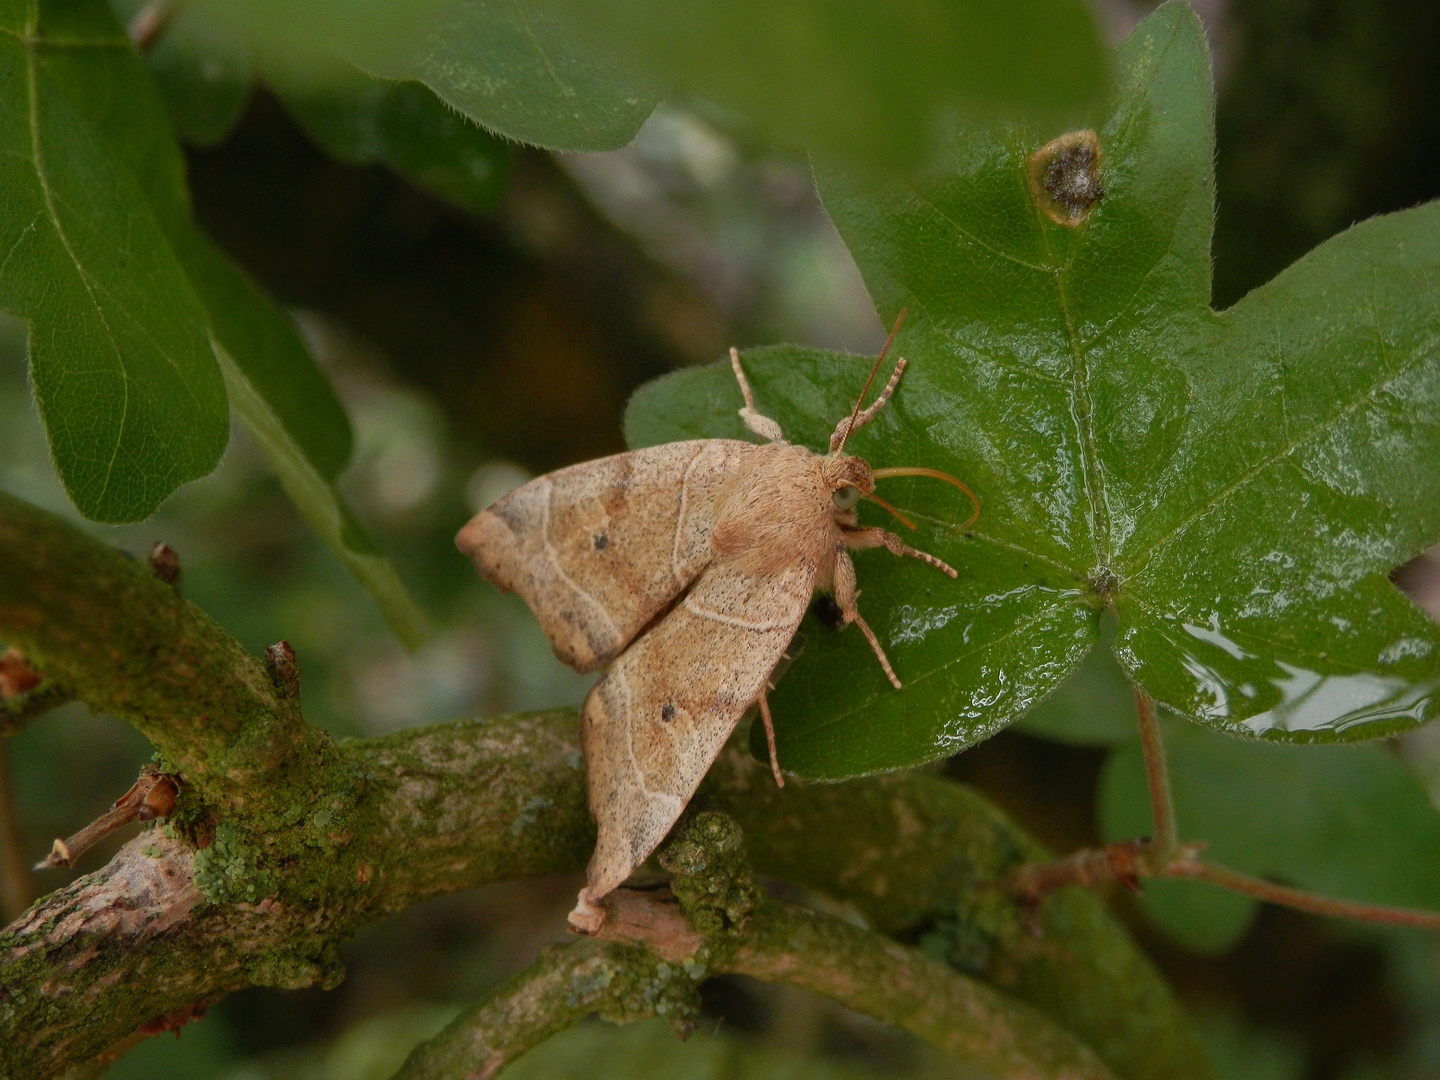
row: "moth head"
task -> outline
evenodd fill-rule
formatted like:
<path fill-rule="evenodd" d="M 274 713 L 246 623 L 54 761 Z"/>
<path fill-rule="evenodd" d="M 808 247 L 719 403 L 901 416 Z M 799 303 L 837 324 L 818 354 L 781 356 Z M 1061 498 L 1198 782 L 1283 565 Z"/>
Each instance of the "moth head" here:
<path fill-rule="evenodd" d="M 826 486 L 831 493 L 832 504 L 838 518 L 847 523 L 853 522 L 855 510 L 860 500 L 874 494 L 874 480 L 870 467 L 863 459 L 841 453 L 832 453 L 824 459 L 822 469 Z"/>

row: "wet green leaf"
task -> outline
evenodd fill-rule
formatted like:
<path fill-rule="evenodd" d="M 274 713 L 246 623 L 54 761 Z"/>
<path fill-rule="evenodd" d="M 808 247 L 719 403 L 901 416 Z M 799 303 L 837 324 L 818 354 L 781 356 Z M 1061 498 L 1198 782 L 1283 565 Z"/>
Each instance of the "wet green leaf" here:
<path fill-rule="evenodd" d="M 1016 730 L 1028 735 L 1081 746 L 1114 746 L 1126 744 L 1138 738 L 1136 707 L 1129 681 L 1115 660 L 1112 649 L 1115 634 L 1114 619 L 1102 618 L 1100 639 L 1063 683 L 1017 723 Z"/>
<path fill-rule="evenodd" d="M 14 0 L 0 6 L 0 307 L 28 322 L 32 379 L 58 470 L 72 499 L 86 517 L 115 523 L 147 517 L 178 485 L 209 473 L 229 439 L 225 389 L 209 345 L 206 314 L 166 239 L 163 218 L 178 197 L 175 178 L 132 169 L 132 156 L 171 139 L 165 120 L 127 107 L 132 95 L 150 96 L 147 76 L 104 2 L 22 4 Z"/>
<path fill-rule="evenodd" d="M 1207 840 L 1205 856 L 1233 868 L 1339 898 L 1440 910 L 1440 817 L 1418 779 L 1384 746 L 1293 746 L 1258 745 L 1169 720 L 1164 727 L 1178 823 L 1184 838 Z M 1155 922 L 1177 939 L 1201 951 L 1220 951 L 1234 943 L 1249 924 L 1257 902 L 1196 881 L 1147 881 L 1141 903 Z M 1100 814 L 1103 834 L 1109 841 L 1150 834 L 1151 824 L 1143 758 L 1138 743 L 1116 750 L 1100 780 Z"/>
<path fill-rule="evenodd" d="M 326 80 L 291 80 L 288 85 L 271 74 L 270 81 L 301 125 L 331 155 L 351 163 L 383 162 L 429 192 L 466 210 L 483 211 L 492 208 L 503 190 L 508 167 L 508 148 L 505 143 L 440 100 L 427 86 L 415 81 L 392 82 L 375 79 L 348 65 Z"/>
<path fill-rule="evenodd" d="M 807 627 L 808 647 L 773 699 L 782 763 L 803 775 L 834 777 L 917 764 L 968 746 L 1015 720 L 1064 679 L 1096 639 L 1100 609 L 1118 612 L 1116 655 L 1130 676 L 1167 707 L 1212 726 L 1280 739 L 1364 738 L 1415 724 L 1437 712 L 1440 630 L 1384 577 L 1440 533 L 1440 359 L 1432 301 L 1440 284 L 1440 206 L 1433 205 L 1357 225 L 1224 314 L 1209 310 L 1209 245 L 1213 216 L 1211 90 L 1203 30 L 1185 5 L 1164 5 L 1119 48 L 1117 99 L 1098 131 L 1100 197 L 1074 227 L 1039 211 L 1026 163 L 1056 132 L 1019 124 L 959 127 L 943 167 L 925 180 L 873 186 L 821 169 L 821 192 L 886 321 L 910 311 L 896 348 L 912 362 L 892 404 L 850 447 L 875 465 L 921 464 L 956 474 L 978 491 L 985 515 L 965 537 L 946 525 L 968 515 L 949 489 L 926 480 L 887 481 L 883 494 L 923 523 L 909 540 L 958 567 L 958 582 L 878 552 L 858 557 L 862 607 L 907 687 L 890 690 L 859 634 Z M 746 354 L 761 410 L 777 418 L 793 440 L 822 450 L 833 422 L 849 409 L 870 365 L 864 359 L 783 347 Z M 663 379 L 635 397 L 627 430 L 633 443 L 740 432 L 732 413 L 740 402 L 726 364 Z"/>

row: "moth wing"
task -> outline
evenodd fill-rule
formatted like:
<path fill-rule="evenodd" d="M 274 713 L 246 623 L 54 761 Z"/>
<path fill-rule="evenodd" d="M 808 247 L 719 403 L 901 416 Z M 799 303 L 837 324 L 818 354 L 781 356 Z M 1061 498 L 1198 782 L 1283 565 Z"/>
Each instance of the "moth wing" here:
<path fill-rule="evenodd" d="M 587 697 L 582 713 L 581 737 L 586 759 L 589 805 L 600 834 L 589 867 L 586 894 L 594 901 L 620 884 L 646 859 L 673 826 L 742 715 L 756 701 L 804 615 L 815 584 L 815 568 L 802 562 L 762 577 L 748 576 L 730 561 L 712 564 L 675 608 L 624 651 Z"/>
<path fill-rule="evenodd" d="M 562 662 L 584 673 L 611 661 L 654 617 L 700 574 L 713 557 L 710 542 L 720 490 L 755 444 L 719 439 L 674 443 L 621 454 L 565 468 L 530 481 L 477 514 L 456 536 L 457 546 L 471 558 L 480 574 L 501 589 L 520 594 L 534 613 Z"/>

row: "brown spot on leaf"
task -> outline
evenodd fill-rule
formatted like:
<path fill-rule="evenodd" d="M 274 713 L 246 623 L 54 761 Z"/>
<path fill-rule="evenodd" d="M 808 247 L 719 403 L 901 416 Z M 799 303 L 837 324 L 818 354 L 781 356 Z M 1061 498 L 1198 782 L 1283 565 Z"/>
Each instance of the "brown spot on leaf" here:
<path fill-rule="evenodd" d="M 1100 168 L 1101 151 L 1097 133 L 1089 129 L 1067 133 L 1047 143 L 1032 154 L 1027 163 L 1027 174 L 1032 196 L 1041 210 L 1055 223 L 1075 228 L 1083 222 L 1105 194 Z"/>

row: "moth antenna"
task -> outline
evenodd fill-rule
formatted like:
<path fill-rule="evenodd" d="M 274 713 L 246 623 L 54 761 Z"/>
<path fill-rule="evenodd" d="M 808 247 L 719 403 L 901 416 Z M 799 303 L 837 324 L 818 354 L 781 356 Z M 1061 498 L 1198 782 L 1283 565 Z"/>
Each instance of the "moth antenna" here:
<path fill-rule="evenodd" d="M 875 480 L 900 476 L 922 476 L 938 479 L 948 483 L 964 492 L 973 504 L 974 510 L 971 516 L 959 529 L 963 531 L 977 522 L 980 516 L 980 505 L 974 492 L 960 480 L 942 471 L 924 467 L 897 467 L 873 470 L 872 475 Z"/>
<path fill-rule="evenodd" d="M 877 504 L 890 513 L 906 527 L 914 531 L 917 527 L 897 509 L 889 503 L 873 494 L 862 497 Z"/>
<path fill-rule="evenodd" d="M 875 403 L 862 413 L 862 405 L 875 376 L 888 353 L 905 319 L 908 309 L 901 309 L 885 343 L 864 385 L 851 415 L 837 427 L 831 439 L 830 450 L 834 454 L 842 451 L 850 434 L 870 421 L 887 400 L 894 389 L 907 362 L 902 357 L 887 386 Z"/>
<path fill-rule="evenodd" d="M 754 397 L 740 363 L 738 349 L 732 346 L 729 351 L 732 368 L 739 384 L 745 403 L 744 407 L 738 411 L 744 423 L 751 431 L 772 442 L 784 442 L 783 433 L 778 423 L 772 419 L 756 411 Z"/>

